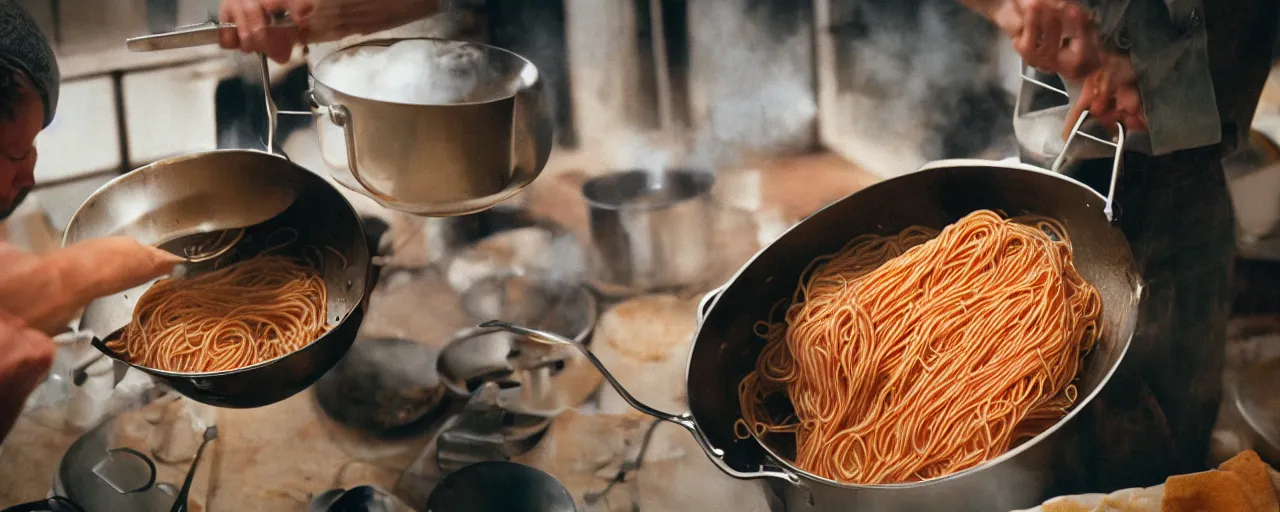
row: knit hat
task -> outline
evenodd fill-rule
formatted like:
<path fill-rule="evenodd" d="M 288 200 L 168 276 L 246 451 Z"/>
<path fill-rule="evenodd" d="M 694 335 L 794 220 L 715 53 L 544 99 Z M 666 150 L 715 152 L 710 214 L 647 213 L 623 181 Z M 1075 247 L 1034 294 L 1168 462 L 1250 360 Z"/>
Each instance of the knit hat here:
<path fill-rule="evenodd" d="M 60 79 L 60 74 L 53 50 L 32 17 L 14 0 L 0 0 L 0 62 L 24 71 L 40 94 L 44 104 L 44 126 L 48 126 L 54 117 L 58 100 Z"/>

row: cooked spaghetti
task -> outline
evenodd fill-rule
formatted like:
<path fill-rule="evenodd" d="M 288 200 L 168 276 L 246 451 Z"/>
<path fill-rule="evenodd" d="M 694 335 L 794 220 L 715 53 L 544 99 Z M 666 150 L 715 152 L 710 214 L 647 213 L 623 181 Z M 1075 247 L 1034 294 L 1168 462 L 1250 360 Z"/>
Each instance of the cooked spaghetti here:
<path fill-rule="evenodd" d="M 738 391 L 743 414 L 736 434 L 744 438 L 753 433 L 775 447 L 780 436 L 794 436 L 796 466 L 812 474 L 845 483 L 882 484 L 927 480 L 973 467 L 1007 451 L 1017 441 L 1038 434 L 1062 417 L 1077 398 L 1074 380 L 1081 361 L 1098 337 L 1101 298 L 1077 271 L 1068 234 L 1058 222 L 1042 218 L 1009 218 L 981 209 L 940 231 L 914 227 L 891 237 L 864 235 L 851 240 L 841 251 L 810 263 L 782 319 L 759 322 L 755 331 L 767 341 L 754 370 L 741 381 Z"/>
<path fill-rule="evenodd" d="M 314 267 L 289 257 L 271 254 L 263 254 L 230 264 L 208 273 L 180 280 L 166 279 L 155 283 L 139 298 L 130 323 L 118 338 L 107 342 L 107 346 L 133 363 L 160 370 L 186 373 L 211 372 L 237 369 L 273 359 L 304 347 L 329 330 L 326 320 L 327 295 L 325 281 Z"/>

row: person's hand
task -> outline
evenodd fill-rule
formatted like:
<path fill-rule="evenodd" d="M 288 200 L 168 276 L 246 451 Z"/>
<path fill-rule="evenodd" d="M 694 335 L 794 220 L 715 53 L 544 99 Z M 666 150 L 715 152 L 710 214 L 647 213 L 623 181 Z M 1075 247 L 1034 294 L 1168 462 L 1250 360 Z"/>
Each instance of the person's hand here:
<path fill-rule="evenodd" d="M 30 327 L 18 317 L 0 309 L 0 391 L 0 441 L 6 436 L 21 412 L 26 399 L 36 388 L 47 374 L 53 361 L 55 347 L 52 340 L 45 334 Z"/>
<path fill-rule="evenodd" d="M 1083 82 L 1080 96 L 1070 110 L 1063 131 L 1064 140 L 1069 134 L 1071 129 L 1086 109 L 1091 117 L 1096 119 L 1110 132 L 1114 132 L 1114 127 L 1118 122 L 1128 130 L 1147 130 L 1148 126 L 1138 86 L 1137 76 L 1127 55 L 1110 52 L 1101 52 L 1101 66 L 1086 78 Z"/>
<path fill-rule="evenodd" d="M 1040 70 L 1059 74 L 1070 80 L 1078 79 L 1096 69 L 1100 47 L 1090 11 L 1075 0 L 1002 0 L 990 6 L 987 14 L 1011 39 L 1015 49 L 1027 64 Z"/>
<path fill-rule="evenodd" d="M 315 0 L 223 0 L 220 10 L 220 21 L 227 23 L 236 23 L 236 31 L 226 30 L 220 31 L 220 46 L 229 49 L 239 49 L 248 53 L 258 52 L 264 53 L 273 60 L 283 63 L 288 60 L 292 53 L 294 45 L 305 42 L 307 34 L 307 23 L 315 8 Z M 298 28 L 273 28 L 269 26 L 275 13 L 286 13 Z"/>
<path fill-rule="evenodd" d="M 441 9 L 441 0 L 222 0 L 219 20 L 237 24 L 237 31 L 221 31 L 220 40 L 221 47 L 249 52 L 262 52 L 278 62 L 287 61 L 295 44 L 334 41 L 350 35 L 370 33 L 393 28 L 438 13 Z M 273 13 L 286 13 L 298 28 L 269 28 Z"/>
<path fill-rule="evenodd" d="M 169 273 L 182 258 L 156 248 L 143 245 L 127 237 L 110 237 L 85 241 L 44 255 L 35 255 L 10 246 L 0 244 L 0 307 L 34 328 L 50 334 L 64 330 L 71 319 L 92 300 L 132 288 Z"/>

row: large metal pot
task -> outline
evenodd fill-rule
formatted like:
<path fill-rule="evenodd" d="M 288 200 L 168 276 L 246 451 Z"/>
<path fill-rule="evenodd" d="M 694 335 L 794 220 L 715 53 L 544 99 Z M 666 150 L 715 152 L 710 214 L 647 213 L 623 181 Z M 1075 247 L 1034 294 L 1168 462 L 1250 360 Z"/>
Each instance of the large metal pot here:
<path fill-rule="evenodd" d="M 1070 477 L 1079 425 L 1075 420 L 1094 399 L 1122 361 L 1136 325 L 1141 286 L 1127 241 L 1110 220 L 1110 200 L 1069 177 L 1027 165 L 973 160 L 934 162 L 916 172 L 878 183 L 830 205 L 801 222 L 756 255 L 724 287 L 704 297 L 687 375 L 689 414 L 672 414 L 652 409 L 633 399 L 593 356 L 587 355 L 628 403 L 638 410 L 689 429 L 717 467 L 734 477 L 776 479 L 789 511 L 1010 510 L 1034 505 L 1051 496 L 1075 490 Z M 1103 301 L 1102 336 L 1078 373 L 1079 402 L 1062 420 L 1041 434 L 983 465 L 940 478 L 917 483 L 885 485 L 849 485 L 812 475 L 793 465 L 786 451 L 765 439 L 754 442 L 736 440 L 734 424 L 741 414 L 737 394 L 738 381 L 752 369 L 763 346 L 752 327 L 780 300 L 790 298 L 803 271 L 813 258 L 839 250 L 852 236 L 865 233 L 894 233 L 916 224 L 940 229 L 977 209 L 998 209 L 1010 214 L 1031 213 L 1061 220 L 1072 236 L 1078 269 L 1101 292 Z M 484 324 L 550 343 L 572 343 L 565 339 L 497 321 Z M 1117 148 L 1114 172 L 1119 173 L 1120 152 Z"/>
<path fill-rule="evenodd" d="M 512 52 L 477 43 L 426 38 L 365 41 L 328 54 L 312 69 L 312 100 L 324 160 L 336 180 L 389 208 L 415 214 L 431 216 L 452 216 L 478 212 L 513 196 L 540 174 L 550 154 L 554 130 L 545 101 L 544 85 L 534 64 Z M 435 103 L 416 102 L 406 98 L 389 98 L 360 86 L 338 86 L 338 74 L 353 72 L 340 66 L 343 59 L 358 58 L 378 50 L 388 51 L 396 44 L 417 44 L 423 51 L 408 52 L 425 64 L 422 74 L 433 75 L 433 86 L 445 78 L 451 88 L 466 90 L 454 98 L 434 98 Z"/>

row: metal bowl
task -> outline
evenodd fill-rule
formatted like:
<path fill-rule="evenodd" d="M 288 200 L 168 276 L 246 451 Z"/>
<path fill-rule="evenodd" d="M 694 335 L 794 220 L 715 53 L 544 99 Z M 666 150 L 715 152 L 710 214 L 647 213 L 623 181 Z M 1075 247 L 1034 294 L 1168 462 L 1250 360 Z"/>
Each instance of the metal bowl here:
<path fill-rule="evenodd" d="M 364 302 L 372 283 L 369 247 L 357 214 L 336 189 L 318 176 L 281 157 L 257 151 L 221 150 L 168 159 L 145 166 L 112 180 L 95 192 L 73 215 L 64 238 L 64 245 L 98 237 L 126 235 L 153 246 L 186 235 L 246 225 L 245 211 L 263 212 L 284 206 L 283 212 L 260 224 L 249 226 L 241 244 L 255 244 L 278 227 L 289 227 L 298 231 L 300 245 L 327 245 L 343 255 L 346 264 L 327 257 L 322 272 L 328 295 L 328 315 L 336 326 L 310 344 L 285 356 L 236 370 L 202 373 L 169 372 L 130 363 L 104 345 L 105 340 L 128 324 L 138 299 L 150 283 L 91 302 L 81 317 L 79 329 L 95 335 L 94 346 L 107 355 L 162 380 L 188 398 L 215 406 L 237 408 L 259 407 L 283 400 L 310 386 L 342 358 L 354 340 L 365 313 Z M 189 274 L 209 270 L 213 263 L 188 265 Z"/>

